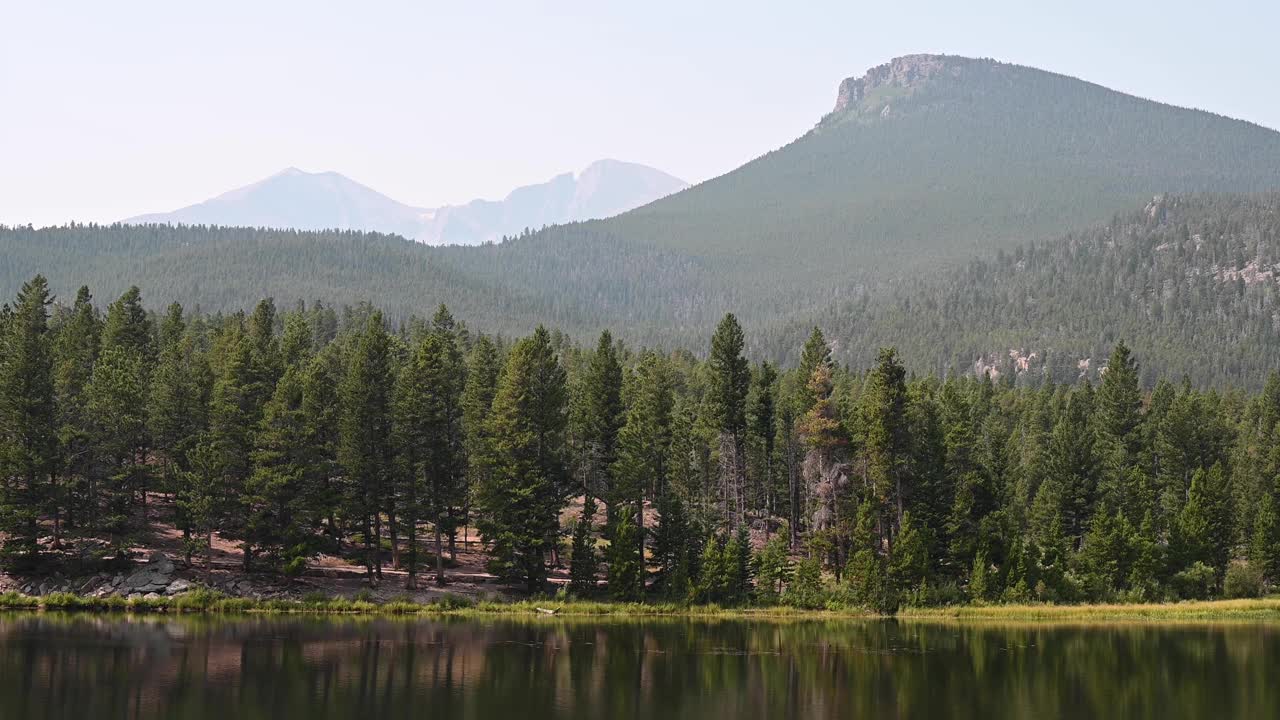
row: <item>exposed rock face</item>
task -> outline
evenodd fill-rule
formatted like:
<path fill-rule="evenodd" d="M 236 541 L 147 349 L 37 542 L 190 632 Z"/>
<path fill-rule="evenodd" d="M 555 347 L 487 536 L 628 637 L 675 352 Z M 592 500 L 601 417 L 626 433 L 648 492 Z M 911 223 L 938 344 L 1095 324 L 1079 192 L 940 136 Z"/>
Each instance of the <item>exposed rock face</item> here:
<path fill-rule="evenodd" d="M 924 85 L 934 77 L 944 74 L 957 76 L 962 73 L 964 65 L 975 61 L 957 57 L 937 55 L 919 54 L 896 58 L 885 64 L 871 68 L 864 76 L 847 78 L 840 84 L 836 104 L 831 114 L 841 114 L 852 108 L 857 109 L 876 89 L 887 88 L 908 94 Z M 876 112 L 883 116 L 889 114 L 890 105 L 886 104 Z"/>
<path fill-rule="evenodd" d="M 174 563 L 163 553 L 157 552 L 152 555 L 148 562 L 126 579 L 122 584 L 128 593 L 139 593 L 143 594 L 166 591 L 172 580 L 171 576 L 175 570 Z"/>

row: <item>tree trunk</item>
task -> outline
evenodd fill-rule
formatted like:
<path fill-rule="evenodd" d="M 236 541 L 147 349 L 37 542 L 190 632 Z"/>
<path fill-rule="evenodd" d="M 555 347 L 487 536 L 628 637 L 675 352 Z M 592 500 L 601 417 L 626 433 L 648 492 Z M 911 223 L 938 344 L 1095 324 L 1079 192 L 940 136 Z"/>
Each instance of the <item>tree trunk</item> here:
<path fill-rule="evenodd" d="M 388 527 L 390 535 L 392 558 L 392 569 L 398 569 L 401 567 L 401 561 L 399 545 L 397 517 L 394 508 L 388 509 Z"/>
<path fill-rule="evenodd" d="M 441 514 L 437 511 L 435 515 L 434 524 L 435 550 L 436 578 L 437 585 L 444 586 L 446 582 L 445 578 L 443 562 L 443 548 L 441 526 Z"/>
<path fill-rule="evenodd" d="M 373 534 L 374 544 L 374 553 L 375 573 L 379 584 L 382 579 L 382 562 L 381 545 L 382 523 L 381 513 L 375 511 L 374 516 L 374 530 Z"/>

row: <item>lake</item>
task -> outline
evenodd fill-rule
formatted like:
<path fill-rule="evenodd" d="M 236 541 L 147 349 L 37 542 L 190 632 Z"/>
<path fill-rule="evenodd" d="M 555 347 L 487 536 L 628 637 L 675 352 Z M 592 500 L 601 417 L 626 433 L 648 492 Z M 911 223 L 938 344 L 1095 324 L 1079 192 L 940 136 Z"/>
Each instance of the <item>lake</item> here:
<path fill-rule="evenodd" d="M 563 718 L 1183 718 L 1276 717 L 1280 711 L 1280 624 L 1004 626 L 875 621 L 534 620 L 447 620 L 344 618 L 186 618 L 11 614 L 0 616 L 0 718 L 133 718 L 319 720 L 330 718 L 509 718 L 520 720 Z"/>

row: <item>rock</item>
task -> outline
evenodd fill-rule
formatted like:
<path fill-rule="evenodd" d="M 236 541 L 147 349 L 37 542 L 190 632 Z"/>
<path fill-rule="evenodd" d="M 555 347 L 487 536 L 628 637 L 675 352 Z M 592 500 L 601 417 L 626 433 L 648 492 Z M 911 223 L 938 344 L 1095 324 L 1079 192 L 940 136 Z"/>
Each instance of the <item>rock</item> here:
<path fill-rule="evenodd" d="M 171 559 L 162 552 L 157 551 L 151 555 L 148 564 L 153 571 L 163 574 L 170 574 L 174 572 L 175 566 Z"/>
<path fill-rule="evenodd" d="M 151 600 L 160 598 L 162 596 L 155 592 L 149 592 L 141 596 L 144 599 Z"/>
<path fill-rule="evenodd" d="M 166 595 L 177 595 L 191 590 L 192 586 L 190 582 L 182 579 L 177 579 L 170 583 L 164 591 Z"/>

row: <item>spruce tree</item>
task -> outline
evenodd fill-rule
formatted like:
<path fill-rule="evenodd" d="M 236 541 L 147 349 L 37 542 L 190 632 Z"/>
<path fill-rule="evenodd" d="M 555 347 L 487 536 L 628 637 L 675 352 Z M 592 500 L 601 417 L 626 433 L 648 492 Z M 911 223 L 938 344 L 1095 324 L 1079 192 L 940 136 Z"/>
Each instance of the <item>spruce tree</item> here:
<path fill-rule="evenodd" d="M 254 435 L 254 449 L 252 453 L 252 472 L 246 483 L 241 501 L 246 509 L 245 545 L 247 554 L 264 554 L 275 567 L 294 575 L 304 569 L 307 558 L 315 552 L 310 535 L 313 519 L 309 514 L 306 478 L 309 454 L 307 425 L 303 404 L 304 399 L 302 370 L 291 366 L 284 373 L 265 407 L 263 416 Z"/>
<path fill-rule="evenodd" d="M 60 537 L 64 522 L 71 529 L 88 530 L 95 513 L 90 504 L 88 485 L 95 464 L 92 419 L 87 409 L 87 390 L 99 352 L 102 323 L 87 287 L 81 287 L 69 312 L 58 325 L 54 342 L 54 381 L 57 415 L 61 481 L 58 488 L 63 499 L 59 502 L 54 515 L 55 537 Z"/>
<path fill-rule="evenodd" d="M 644 498 L 666 492 L 668 463 L 671 441 L 671 415 L 673 402 L 670 372 L 665 362 L 654 353 L 645 352 L 629 383 L 629 401 L 623 425 L 618 433 L 614 463 L 610 469 L 614 487 L 614 502 L 620 505 L 625 503 L 633 508 L 637 532 L 638 551 L 642 558 L 646 528 Z"/>
<path fill-rule="evenodd" d="M 743 522 L 745 510 L 745 462 L 746 403 L 750 381 L 750 374 L 747 360 L 743 357 L 744 339 L 742 328 L 733 314 L 727 314 L 719 324 L 712 338 L 710 356 L 708 360 L 709 382 L 707 401 L 711 421 L 719 433 L 719 455 L 722 515 L 725 526 L 732 529 Z"/>
<path fill-rule="evenodd" d="M 382 511 L 386 508 L 392 469 L 392 430 L 390 338 L 385 330 L 381 313 L 375 312 L 366 319 L 362 332 L 355 338 L 343 377 L 338 388 L 339 414 L 338 459 L 348 476 L 351 508 L 361 525 L 367 581 L 371 584 L 382 577 Z"/>
<path fill-rule="evenodd" d="M 51 511 L 60 499 L 55 490 L 54 480 L 59 462 L 53 368 L 47 309 L 51 299 L 45 277 L 38 275 L 24 284 L 0 333 L 0 529 L 4 534 L 3 552 L 11 561 L 32 562 L 38 552 L 39 520 L 41 515 Z"/>
<path fill-rule="evenodd" d="M 583 451 L 584 492 L 603 498 L 608 505 L 611 518 L 618 504 L 632 501 L 635 496 L 618 491 L 613 477 L 614 463 L 617 458 L 618 435 L 624 420 L 624 410 L 622 398 L 623 372 L 618 356 L 618 351 L 611 334 L 606 329 L 601 335 L 583 376 L 581 424 Z"/>
<path fill-rule="evenodd" d="M 643 598 L 645 583 L 645 573 L 638 528 L 633 507 L 625 504 L 616 511 L 610 531 L 610 543 L 607 553 L 609 568 L 609 579 L 608 586 L 610 597 L 617 601 L 634 602 Z"/>
<path fill-rule="evenodd" d="M 558 514 L 565 502 L 569 474 L 565 455 L 566 401 L 565 372 L 552 349 L 549 332 L 540 327 L 533 335 L 518 342 L 508 355 L 486 423 L 486 443 L 481 460 L 484 468 L 476 488 L 480 530 L 489 546 L 490 569 L 505 579 L 522 580 L 531 594 L 543 587 L 546 578 L 545 555 L 550 551 L 559 531 Z"/>
<path fill-rule="evenodd" d="M 576 598 L 588 598 L 594 595 L 596 590 L 599 557 L 595 546 L 594 527 L 594 517 L 597 507 L 594 499 L 588 494 L 584 499 L 583 511 L 574 524 L 571 549 L 569 593 Z"/>
<path fill-rule="evenodd" d="M 444 585 L 444 538 L 446 521 L 451 509 L 461 504 L 458 497 L 462 489 L 465 471 L 462 399 L 464 369 L 450 334 L 433 332 L 425 336 L 402 371 L 396 390 L 396 434 L 400 451 L 406 464 L 405 487 L 402 497 L 403 517 L 409 532 L 408 568 L 410 588 L 416 579 L 417 566 L 416 530 L 419 518 L 429 520 L 433 525 L 436 583 Z"/>
<path fill-rule="evenodd" d="M 502 363 L 497 347 L 489 337 L 480 334 L 474 341 L 466 359 L 466 376 L 462 399 L 464 447 L 468 462 L 464 483 L 465 487 L 461 495 L 463 507 L 458 509 L 459 518 L 464 524 L 468 521 L 471 503 L 476 491 L 488 470 L 488 465 L 482 461 L 486 454 L 488 417 L 491 410 Z M 451 555 L 454 546 L 451 535 Z"/>

